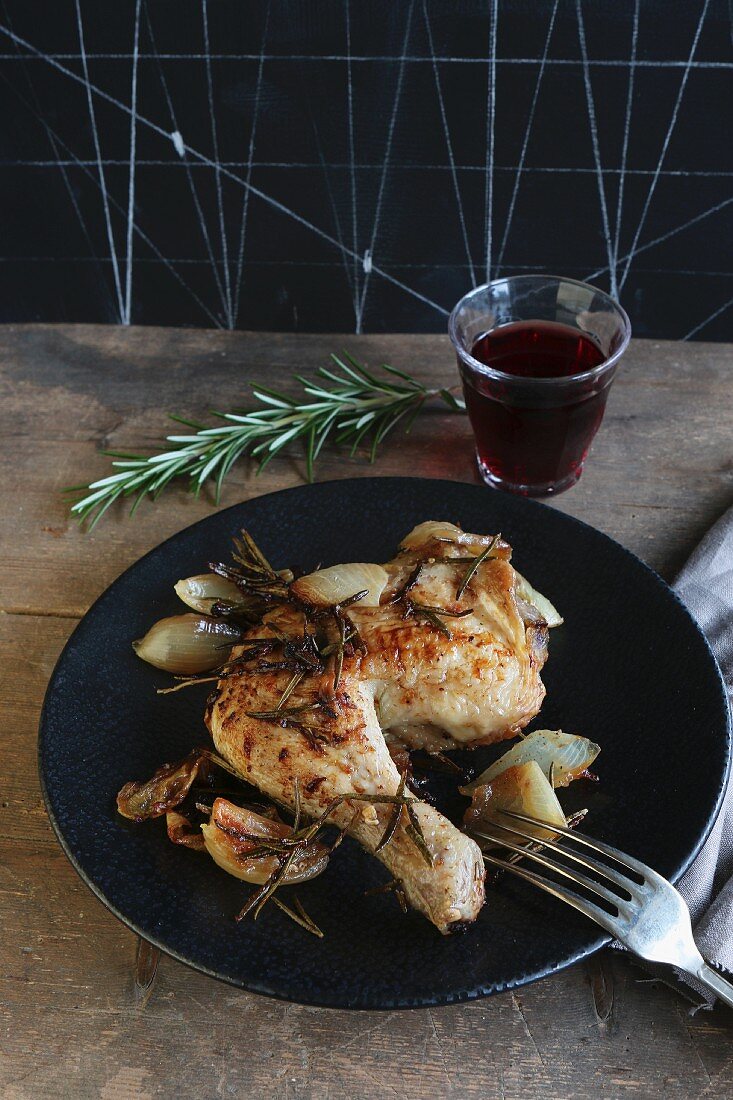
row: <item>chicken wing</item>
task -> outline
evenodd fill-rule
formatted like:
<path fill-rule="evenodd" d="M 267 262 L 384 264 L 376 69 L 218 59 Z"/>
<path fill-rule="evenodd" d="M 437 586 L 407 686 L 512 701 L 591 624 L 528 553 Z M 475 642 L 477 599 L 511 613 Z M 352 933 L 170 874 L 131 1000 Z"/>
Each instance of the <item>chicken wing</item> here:
<path fill-rule="evenodd" d="M 539 611 L 522 597 L 526 584 L 510 565 L 511 547 L 500 539 L 465 533 L 450 523 L 422 523 L 404 539 L 402 552 L 385 566 L 389 579 L 379 608 L 363 608 L 356 604 L 350 614 L 368 651 L 361 665 L 361 676 L 372 685 L 381 728 L 411 748 L 441 749 L 492 743 L 517 734 L 539 711 L 546 691 L 539 675 L 547 657 L 548 626 Z M 458 599 L 457 594 L 473 560 L 491 548 L 491 555 L 478 566 Z M 447 632 L 427 628 L 423 609 L 435 609 Z M 404 600 L 391 602 L 410 580 L 408 615 Z"/>

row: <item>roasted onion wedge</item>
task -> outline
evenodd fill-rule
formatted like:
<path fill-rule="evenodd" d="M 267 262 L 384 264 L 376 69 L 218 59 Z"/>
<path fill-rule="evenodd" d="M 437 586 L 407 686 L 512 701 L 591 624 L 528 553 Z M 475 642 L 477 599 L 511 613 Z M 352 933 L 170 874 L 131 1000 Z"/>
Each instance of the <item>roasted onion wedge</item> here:
<path fill-rule="evenodd" d="M 203 851 L 205 847 L 204 839 L 200 830 L 193 825 L 186 816 L 172 809 L 166 813 L 166 825 L 168 837 L 171 842 L 198 851 Z"/>
<path fill-rule="evenodd" d="M 512 766 L 503 771 L 489 784 L 483 783 L 472 791 L 472 802 L 464 816 L 464 824 L 469 832 L 478 839 L 482 847 L 500 846 L 499 842 L 481 838 L 482 826 L 494 822 L 505 827 L 512 825 L 512 819 L 501 812 L 505 810 L 521 813 L 561 826 L 566 826 L 566 819 L 552 787 L 536 761 L 532 760 L 523 764 Z M 556 834 L 549 830 L 522 821 L 522 829 L 540 840 L 553 838 Z M 506 838 L 518 844 L 526 843 L 518 834 L 506 833 Z"/>
<path fill-rule="evenodd" d="M 536 761 L 548 779 L 552 770 L 553 787 L 565 787 L 589 768 L 600 752 L 600 746 L 586 738 L 561 731 L 539 730 L 529 734 L 498 759 L 478 777 L 460 790 L 469 796 L 478 786 L 492 782 L 509 767 L 523 764 L 531 760 Z"/>
<path fill-rule="evenodd" d="M 388 582 L 388 576 L 385 570 L 379 565 L 367 563 L 350 563 L 325 568 L 299 578 L 293 582 L 290 589 L 292 594 L 304 603 L 317 607 L 327 607 L 341 604 L 359 593 L 364 593 L 358 601 L 360 607 L 378 607 L 381 595 Z"/>
<path fill-rule="evenodd" d="M 492 557 L 510 558 L 510 548 L 504 540 L 493 535 L 481 535 L 464 532 L 461 528 L 447 521 L 425 521 L 416 526 L 400 543 L 400 551 L 421 550 L 434 544 L 437 551 L 443 543 L 446 553 L 450 551 L 451 544 L 462 555 L 477 555 L 490 546 L 492 547 Z"/>
<path fill-rule="evenodd" d="M 282 840 L 293 836 L 293 829 L 280 821 L 263 817 L 246 808 L 239 807 L 220 796 L 214 803 L 209 823 L 201 826 L 206 849 L 220 868 L 237 878 L 256 884 L 266 883 L 282 863 L 282 855 L 275 851 L 271 854 L 261 851 L 269 846 L 277 848 Z M 330 855 L 326 846 L 312 839 L 294 858 L 282 881 L 284 885 L 302 882 L 315 877 L 325 869 Z"/>
<path fill-rule="evenodd" d="M 515 570 L 516 578 L 516 586 L 515 591 L 518 598 L 538 611 L 540 615 L 550 629 L 563 624 L 564 620 L 552 603 L 532 586 L 524 577 Z"/>
<path fill-rule="evenodd" d="M 445 542 L 459 542 L 464 535 L 463 531 L 455 524 L 445 521 L 432 521 L 428 520 L 416 525 L 408 535 L 403 538 L 400 544 L 400 549 L 405 550 L 422 546 L 427 542 L 434 539 Z"/>

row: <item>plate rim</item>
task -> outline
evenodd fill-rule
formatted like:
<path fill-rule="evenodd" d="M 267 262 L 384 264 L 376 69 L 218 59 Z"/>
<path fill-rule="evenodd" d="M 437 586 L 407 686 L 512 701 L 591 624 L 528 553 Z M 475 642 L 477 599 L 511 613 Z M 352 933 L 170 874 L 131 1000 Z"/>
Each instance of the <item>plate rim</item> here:
<path fill-rule="evenodd" d="M 615 939 L 601 930 L 592 945 L 575 952 L 556 965 L 520 975 L 516 980 L 480 985 L 471 990 L 459 990 L 455 993 L 414 999 L 376 999 L 368 1004 L 349 1004 L 299 996 L 294 998 L 263 983 L 221 973 L 172 949 L 155 936 L 143 931 L 108 899 L 77 859 L 64 835 L 51 803 L 43 759 L 47 708 L 62 661 L 84 623 L 104 598 L 132 571 L 163 548 L 199 526 L 254 502 L 285 494 L 334 485 L 364 485 L 371 482 L 402 483 L 415 481 L 445 486 L 459 485 L 480 490 L 485 486 L 444 478 L 369 475 L 364 477 L 338 478 L 292 486 L 248 498 L 213 512 L 181 528 L 136 559 L 102 590 L 79 620 L 63 646 L 48 681 L 39 717 L 37 740 L 37 764 L 39 783 L 46 813 L 57 841 L 80 879 L 113 915 L 138 937 L 189 968 L 235 988 L 283 1002 L 340 1011 L 392 1011 L 468 1003 L 523 986 L 560 972 L 593 955 Z M 571 524 L 590 531 L 612 544 L 651 576 L 674 600 L 689 620 L 711 659 L 726 714 L 725 743 L 725 766 L 716 792 L 715 803 L 693 848 L 670 875 L 670 881 L 675 884 L 687 871 L 707 840 L 720 814 L 733 764 L 733 718 L 721 669 L 702 628 L 674 589 L 650 566 L 616 539 L 581 519 L 554 509 L 536 499 L 519 497 L 530 511 L 555 513 Z"/>

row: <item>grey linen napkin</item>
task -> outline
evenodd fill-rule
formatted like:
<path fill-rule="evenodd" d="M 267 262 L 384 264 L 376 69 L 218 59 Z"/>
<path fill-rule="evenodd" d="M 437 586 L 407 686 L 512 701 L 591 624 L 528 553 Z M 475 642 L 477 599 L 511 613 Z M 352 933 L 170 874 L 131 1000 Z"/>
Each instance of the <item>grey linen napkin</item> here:
<path fill-rule="evenodd" d="M 733 778 L 729 783 L 720 813 L 709 837 L 695 860 L 677 885 L 691 912 L 696 943 L 707 961 L 733 972 Z M 733 704 L 733 507 L 711 529 L 694 552 L 674 583 L 674 588 L 702 629 L 719 663 L 728 692 L 729 700 Z"/>
<path fill-rule="evenodd" d="M 677 885 L 691 912 L 695 940 L 706 961 L 733 973 L 733 771 L 722 806 L 714 827 L 697 857 Z M 678 576 L 673 587 L 703 631 L 718 661 L 726 684 L 729 700 L 733 705 L 733 507 L 709 531 Z M 702 1007 L 713 1005 L 715 997 L 692 979 L 677 972 L 683 984 L 679 990 L 693 996 Z M 670 969 L 641 963 L 647 971 L 669 983 Z"/>

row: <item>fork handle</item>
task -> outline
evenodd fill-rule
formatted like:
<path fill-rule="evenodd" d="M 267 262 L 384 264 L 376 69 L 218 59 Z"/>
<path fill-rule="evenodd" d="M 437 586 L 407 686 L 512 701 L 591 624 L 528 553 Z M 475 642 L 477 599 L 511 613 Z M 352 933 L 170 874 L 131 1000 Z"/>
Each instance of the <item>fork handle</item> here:
<path fill-rule="evenodd" d="M 733 1008 L 733 983 L 726 979 L 716 970 L 703 960 L 698 968 L 690 969 L 689 973 L 728 1006 Z"/>

